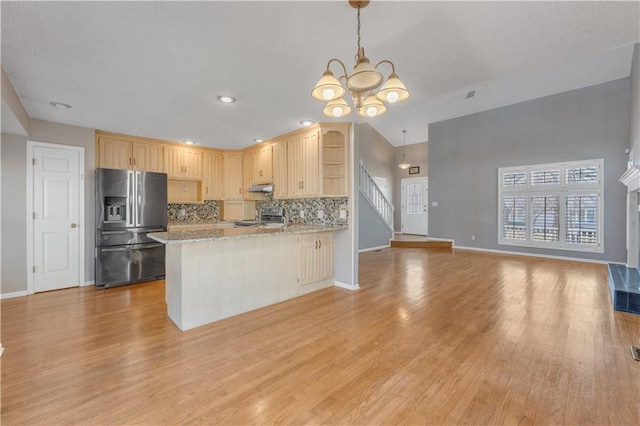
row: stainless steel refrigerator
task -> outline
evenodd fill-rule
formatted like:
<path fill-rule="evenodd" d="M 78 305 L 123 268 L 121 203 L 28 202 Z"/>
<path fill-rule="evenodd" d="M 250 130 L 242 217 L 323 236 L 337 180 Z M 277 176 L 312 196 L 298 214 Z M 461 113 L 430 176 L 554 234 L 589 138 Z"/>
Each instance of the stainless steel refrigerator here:
<path fill-rule="evenodd" d="M 95 263 L 95 283 L 98 288 L 104 288 L 161 278 L 165 276 L 165 249 L 164 245 L 148 238 L 146 233 L 166 231 L 167 221 L 167 175 L 163 173 L 144 172 L 128 170 L 96 169 L 96 240 Z"/>

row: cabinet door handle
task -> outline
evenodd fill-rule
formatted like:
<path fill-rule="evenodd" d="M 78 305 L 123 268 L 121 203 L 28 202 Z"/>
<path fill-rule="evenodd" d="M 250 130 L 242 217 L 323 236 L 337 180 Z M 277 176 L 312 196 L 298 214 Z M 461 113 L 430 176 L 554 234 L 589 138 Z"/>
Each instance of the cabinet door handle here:
<path fill-rule="evenodd" d="M 321 240 L 318 240 L 318 248 L 321 248 Z"/>
<path fill-rule="evenodd" d="M 239 190 L 239 194 L 242 194 L 242 189 L 240 186 Z"/>
<path fill-rule="evenodd" d="M 132 165 L 132 159 L 130 156 L 129 161 L 129 165 Z"/>
<path fill-rule="evenodd" d="M 208 188 L 207 186 L 206 188 L 206 193 L 208 194 L 209 193 Z"/>
<path fill-rule="evenodd" d="M 316 239 L 315 244 L 315 249 L 318 249 L 318 242 Z"/>
<path fill-rule="evenodd" d="M 133 163 L 134 167 L 136 164 L 136 160 L 137 159 L 133 158 Z"/>

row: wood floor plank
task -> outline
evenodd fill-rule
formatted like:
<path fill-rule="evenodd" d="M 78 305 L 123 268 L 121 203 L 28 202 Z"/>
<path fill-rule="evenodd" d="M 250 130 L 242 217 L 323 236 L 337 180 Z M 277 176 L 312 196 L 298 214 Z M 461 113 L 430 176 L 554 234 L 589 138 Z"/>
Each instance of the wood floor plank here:
<path fill-rule="evenodd" d="M 1 342 L 6 349 L 1 361 L 1 419 L 3 424 L 292 424 L 589 424 L 640 425 L 640 364 L 632 359 L 627 346 L 640 344 L 640 316 L 613 311 L 608 293 L 606 267 L 602 265 L 434 248 L 408 249 L 392 248 L 360 254 L 360 291 L 331 288 L 181 333 L 167 317 L 163 281 L 97 291 L 93 288 L 68 289 L 1 301 Z"/>

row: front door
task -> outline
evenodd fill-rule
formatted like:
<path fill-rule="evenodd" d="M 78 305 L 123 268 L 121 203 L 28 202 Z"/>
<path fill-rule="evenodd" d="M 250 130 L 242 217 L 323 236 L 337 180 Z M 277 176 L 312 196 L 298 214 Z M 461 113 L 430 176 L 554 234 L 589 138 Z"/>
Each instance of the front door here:
<path fill-rule="evenodd" d="M 428 231 L 428 177 L 421 177 L 419 178 L 406 178 L 401 180 L 401 213 L 402 233 L 407 234 L 427 235 Z"/>
<path fill-rule="evenodd" d="M 45 144 L 32 145 L 32 208 L 33 255 L 32 264 L 32 292 L 41 292 L 80 285 L 83 253 L 84 247 L 81 237 L 80 226 L 84 225 L 81 212 L 81 156 L 83 152 L 82 148 Z"/>

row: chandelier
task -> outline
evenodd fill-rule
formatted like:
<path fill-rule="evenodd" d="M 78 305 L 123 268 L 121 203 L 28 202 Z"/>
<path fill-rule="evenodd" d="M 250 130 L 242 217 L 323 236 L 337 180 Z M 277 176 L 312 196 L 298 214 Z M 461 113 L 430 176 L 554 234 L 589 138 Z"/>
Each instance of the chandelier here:
<path fill-rule="evenodd" d="M 385 103 L 398 103 L 407 100 L 410 96 L 409 92 L 396 74 L 394 64 L 388 60 L 383 60 L 373 66 L 365 55 L 364 49 L 360 44 L 360 10 L 370 3 L 366 1 L 349 1 L 350 5 L 357 9 L 357 52 L 355 58 L 355 64 L 352 74 L 348 75 L 345 64 L 338 59 L 331 59 L 327 64 L 327 69 L 312 91 L 313 98 L 327 103 L 323 111 L 324 116 L 336 118 L 344 117 L 352 112 L 351 108 L 343 97 L 348 90 L 358 115 L 365 118 L 371 118 L 379 116 L 385 113 L 387 109 Z M 391 68 L 391 73 L 382 87 L 376 94 L 375 90 L 382 84 L 384 79 L 382 75 L 377 69 L 382 64 L 389 64 Z M 337 79 L 331 71 L 329 66 L 334 62 L 340 63 L 344 74 Z"/>
<path fill-rule="evenodd" d="M 406 147 L 406 134 L 407 130 L 402 130 L 403 134 L 403 148 L 402 159 L 401 163 L 398 164 L 398 167 L 404 170 L 409 168 L 411 164 L 407 162 L 405 153 Z"/>

